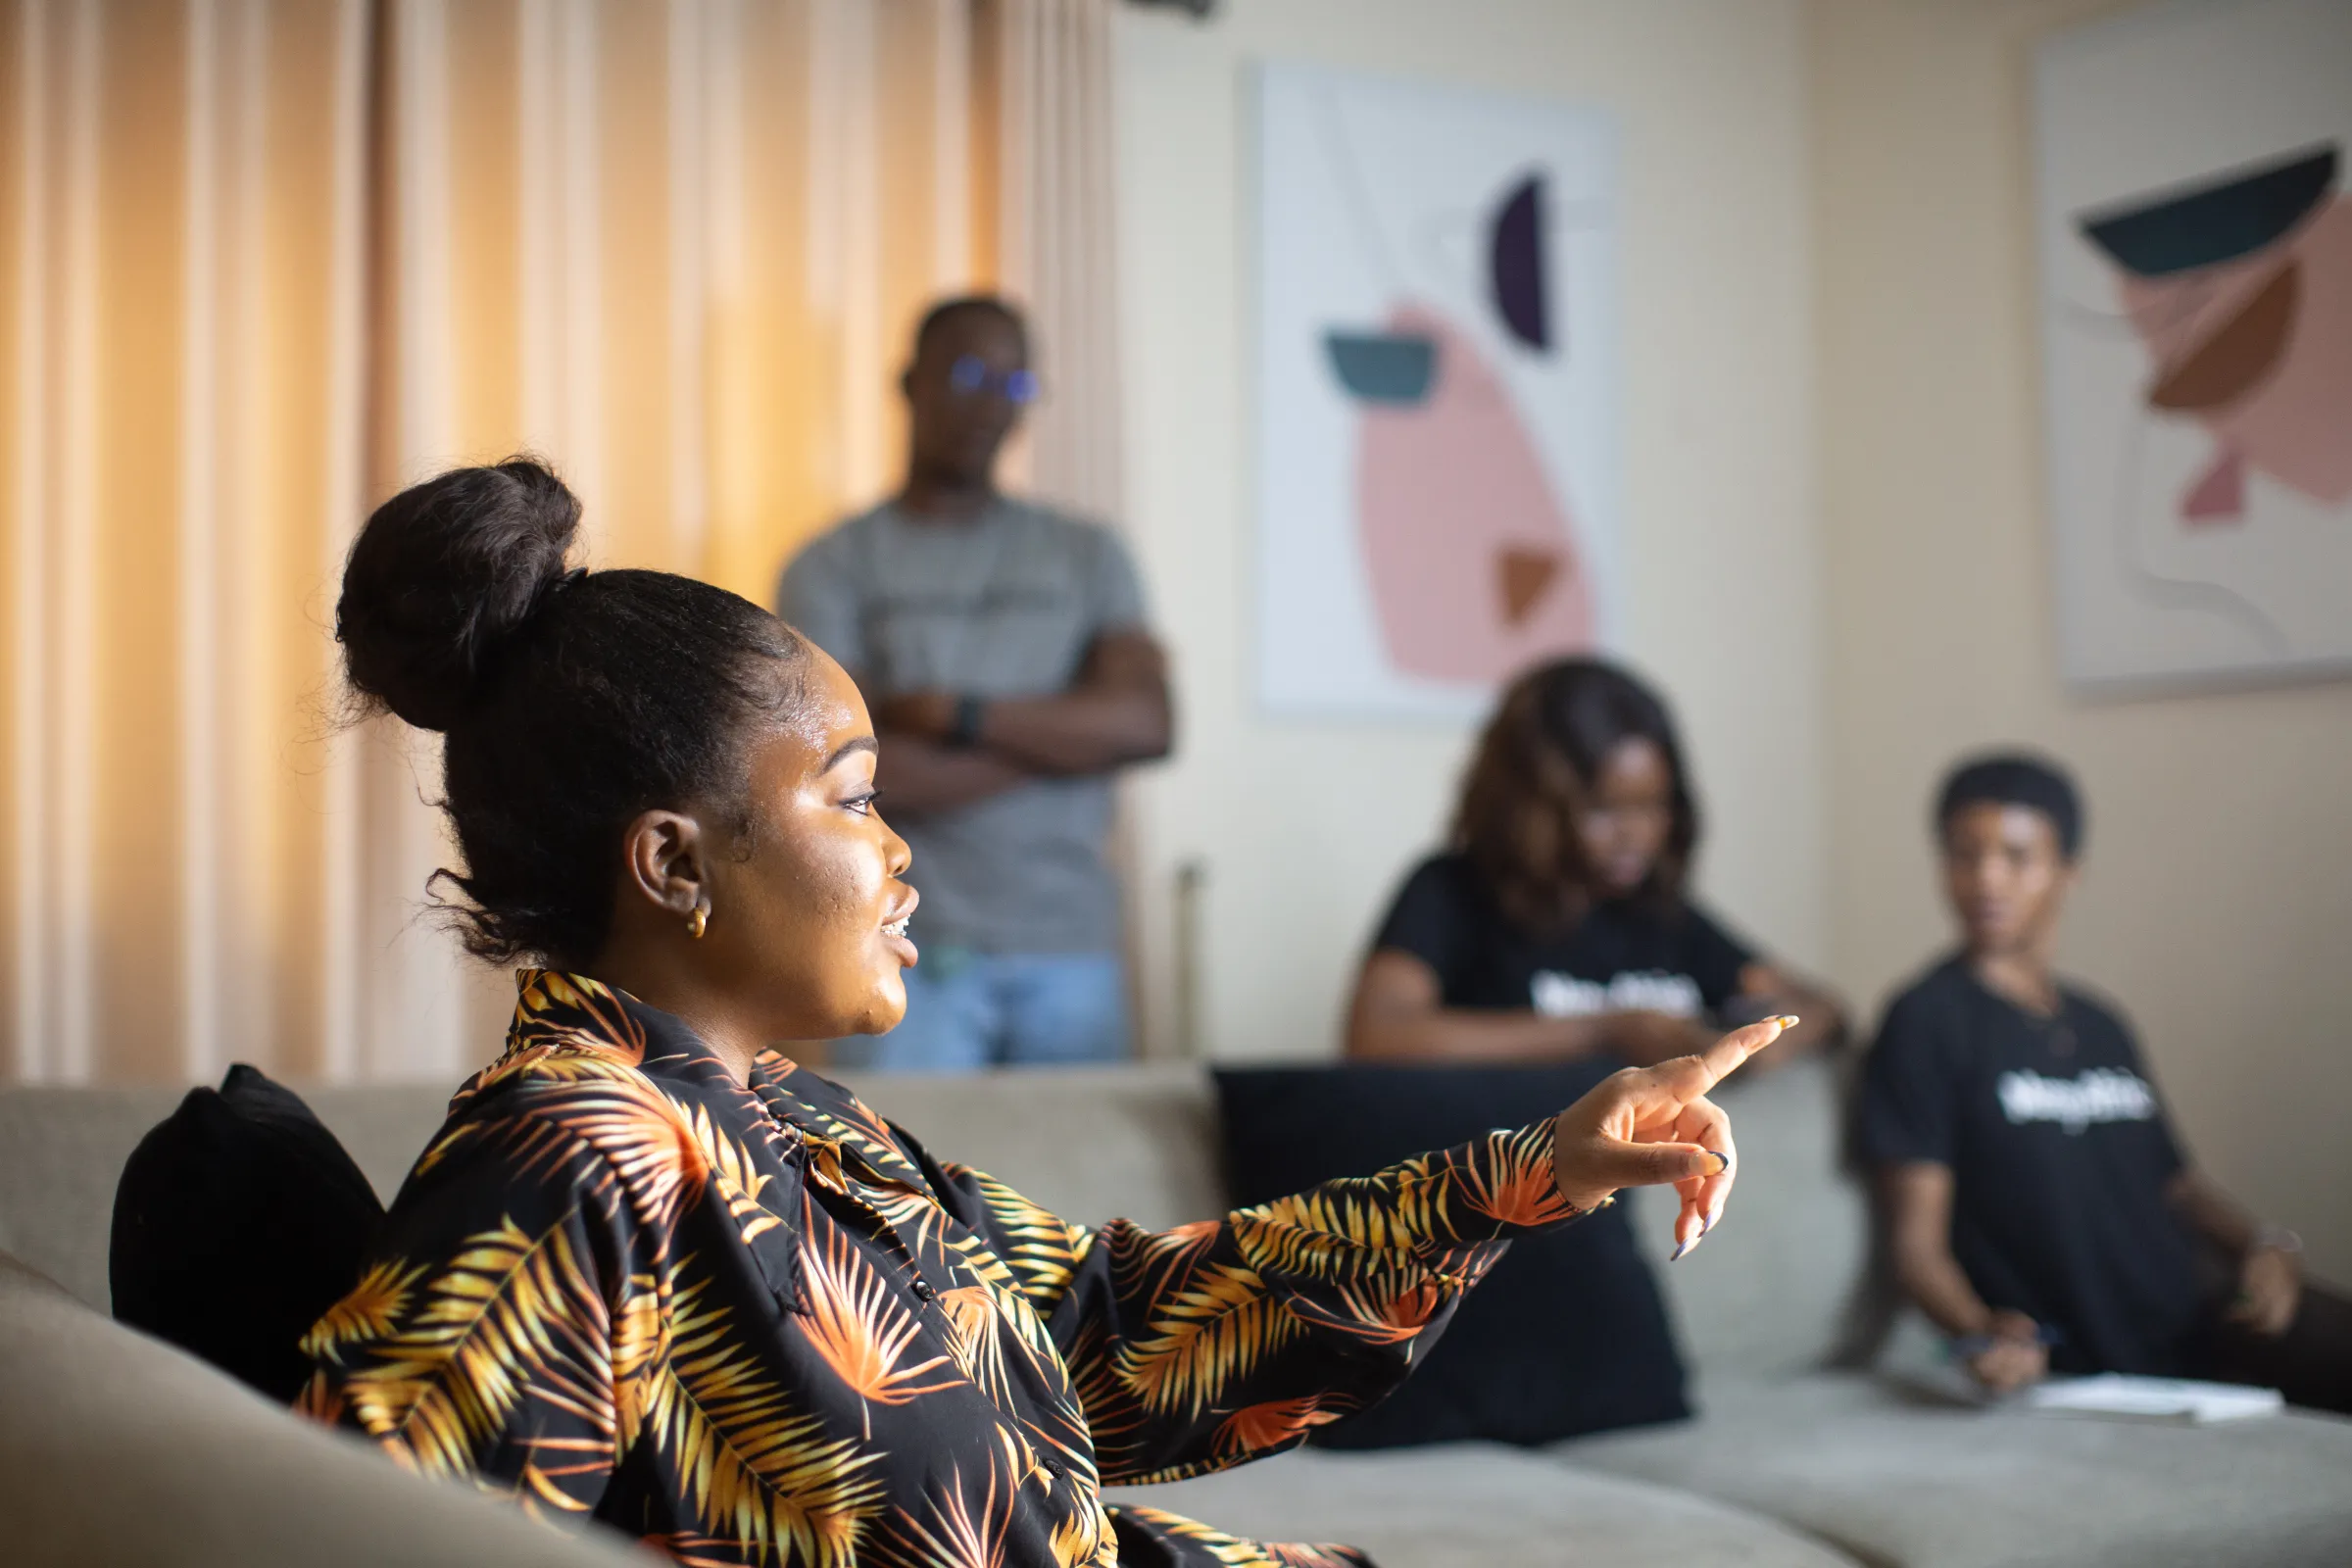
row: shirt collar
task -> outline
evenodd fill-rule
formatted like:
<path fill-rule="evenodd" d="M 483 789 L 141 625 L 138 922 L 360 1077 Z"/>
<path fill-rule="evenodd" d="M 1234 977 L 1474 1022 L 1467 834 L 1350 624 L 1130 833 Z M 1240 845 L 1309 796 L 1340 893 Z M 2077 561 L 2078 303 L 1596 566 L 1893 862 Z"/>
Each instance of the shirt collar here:
<path fill-rule="evenodd" d="M 527 1056 L 537 1060 L 561 1051 L 617 1058 L 651 1076 L 700 1078 L 713 1072 L 726 1076 L 725 1065 L 684 1021 L 588 976 L 547 969 L 525 968 L 516 971 L 517 1001 L 508 1034 L 504 1063 Z"/>
<path fill-rule="evenodd" d="M 453 1110 L 504 1080 L 554 1058 L 588 1056 L 628 1066 L 665 1085 L 700 1092 L 697 1097 L 741 1103 L 748 1086 L 750 1099 L 804 1137 L 848 1149 L 877 1175 L 906 1185 L 922 1186 L 921 1172 L 905 1156 L 889 1125 L 847 1092 L 770 1049 L 754 1057 L 749 1086 L 739 1083 L 710 1046 L 683 1020 L 591 977 L 549 969 L 523 968 L 516 971 L 517 1003 L 501 1059 L 459 1093 Z"/>
<path fill-rule="evenodd" d="M 458 1092 L 452 1109 L 519 1075 L 564 1060 L 589 1060 L 631 1069 L 667 1086 L 741 1095 L 746 1087 L 736 1081 L 723 1060 L 685 1021 L 587 975 L 526 966 L 515 971 L 517 998 L 502 1056 Z M 764 1052 L 754 1069 L 754 1079 L 791 1064 Z"/>

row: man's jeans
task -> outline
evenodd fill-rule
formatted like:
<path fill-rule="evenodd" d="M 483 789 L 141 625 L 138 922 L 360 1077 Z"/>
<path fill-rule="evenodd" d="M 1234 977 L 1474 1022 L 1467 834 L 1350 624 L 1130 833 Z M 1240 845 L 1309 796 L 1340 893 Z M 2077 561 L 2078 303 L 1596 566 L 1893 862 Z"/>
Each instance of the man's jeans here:
<path fill-rule="evenodd" d="M 997 1065 L 1079 1064 L 1124 1060 L 1128 1054 L 1127 994 L 1121 959 L 1113 954 L 992 955 L 952 948 L 926 948 L 917 967 L 906 972 L 907 1011 L 901 1025 L 884 1036 L 835 1042 L 832 1058 L 834 1065 L 912 1072 L 967 1072 Z"/>

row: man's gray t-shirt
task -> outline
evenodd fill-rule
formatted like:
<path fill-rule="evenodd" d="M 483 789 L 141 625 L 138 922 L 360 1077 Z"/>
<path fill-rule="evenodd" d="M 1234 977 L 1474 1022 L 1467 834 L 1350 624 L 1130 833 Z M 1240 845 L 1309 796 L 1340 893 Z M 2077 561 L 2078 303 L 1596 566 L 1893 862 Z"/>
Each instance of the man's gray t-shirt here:
<path fill-rule="evenodd" d="M 1101 526 L 1025 502 L 1000 498 L 969 523 L 915 520 L 887 504 L 843 522 L 806 547 L 782 575 L 777 612 L 860 680 L 870 700 L 929 689 L 995 699 L 1050 695 L 1066 690 L 1099 635 L 1144 625 L 1145 606 L 1131 559 L 1116 537 Z M 986 953 L 1099 953 L 1118 946 L 1118 893 L 1104 857 L 1113 799 L 1107 776 L 1040 779 L 950 811 L 913 814 L 883 810 L 914 852 L 908 880 L 922 895 L 917 937 Z"/>

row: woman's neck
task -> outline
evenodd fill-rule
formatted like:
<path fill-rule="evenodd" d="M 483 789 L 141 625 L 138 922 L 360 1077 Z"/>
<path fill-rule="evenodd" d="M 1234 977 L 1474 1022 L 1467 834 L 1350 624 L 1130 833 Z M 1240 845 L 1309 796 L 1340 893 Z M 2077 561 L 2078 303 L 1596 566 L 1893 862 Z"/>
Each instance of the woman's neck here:
<path fill-rule="evenodd" d="M 709 987 L 657 955 L 636 955 L 616 944 L 581 972 L 652 1007 L 677 1017 L 717 1056 L 736 1082 L 749 1086 L 753 1060 L 768 1042 L 758 1025 L 713 1000 Z"/>

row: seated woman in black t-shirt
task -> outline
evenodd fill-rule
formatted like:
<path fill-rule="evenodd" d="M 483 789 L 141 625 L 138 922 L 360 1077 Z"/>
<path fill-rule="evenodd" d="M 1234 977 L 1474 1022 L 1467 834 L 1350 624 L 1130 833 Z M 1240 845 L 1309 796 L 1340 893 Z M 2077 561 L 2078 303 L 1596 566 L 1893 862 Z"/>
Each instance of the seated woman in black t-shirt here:
<path fill-rule="evenodd" d="M 1961 944 L 1891 1002 L 1865 1067 L 1856 1126 L 1863 1155 L 1877 1172 L 1893 1269 L 1906 1296 L 1953 1340 L 1955 1353 L 1984 1387 L 2003 1393 L 2056 1372 L 2188 1376 L 2280 1387 L 2289 1401 L 2352 1412 L 2352 1302 L 2302 1281 L 2299 1239 L 2251 1215 L 2183 1155 L 2128 1024 L 2113 1010 L 2052 971 L 2058 916 L 2077 874 L 2082 812 L 2074 785 L 2055 767 L 2030 757 L 1974 759 L 1948 775 L 1935 810 L 1945 886 Z"/>
<path fill-rule="evenodd" d="M 1433 1063 L 1535 1063 L 1602 1055 L 1642 1066 L 1690 1053 L 1723 1021 L 1793 1013 L 1802 1018 L 1778 1047 L 1783 1060 L 1837 1038 L 1842 1025 L 1835 1003 L 1753 954 L 1683 894 L 1698 834 L 1696 811 L 1671 718 L 1661 700 L 1629 674 L 1603 662 L 1571 658 L 1531 669 L 1510 686 L 1481 739 L 1456 813 L 1449 852 L 1422 862 L 1397 894 L 1359 975 L 1348 1021 L 1347 1052 L 1353 1058 Z"/>

